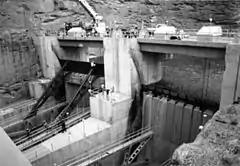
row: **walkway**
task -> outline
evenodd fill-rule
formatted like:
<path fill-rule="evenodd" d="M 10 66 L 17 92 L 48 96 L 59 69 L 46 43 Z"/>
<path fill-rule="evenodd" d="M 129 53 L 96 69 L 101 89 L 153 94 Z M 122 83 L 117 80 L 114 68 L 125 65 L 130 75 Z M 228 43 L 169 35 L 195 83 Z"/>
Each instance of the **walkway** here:
<path fill-rule="evenodd" d="M 57 166 L 86 166 L 93 163 L 110 155 L 132 145 L 140 142 L 152 136 L 153 134 L 153 130 L 152 132 L 151 128 L 144 128 L 130 134 L 123 138 L 121 138 L 106 145 L 103 145 L 94 149 L 93 149 L 90 151 L 67 161 Z"/>

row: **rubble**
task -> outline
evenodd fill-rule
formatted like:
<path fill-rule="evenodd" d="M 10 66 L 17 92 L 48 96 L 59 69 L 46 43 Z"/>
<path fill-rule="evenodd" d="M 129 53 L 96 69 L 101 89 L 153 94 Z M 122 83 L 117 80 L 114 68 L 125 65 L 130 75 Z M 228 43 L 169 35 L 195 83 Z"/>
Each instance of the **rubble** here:
<path fill-rule="evenodd" d="M 177 161 L 180 165 L 189 166 L 239 166 L 240 164 L 240 105 L 230 105 L 224 108 L 223 108 L 216 112 L 212 119 L 206 124 L 193 143 L 186 144 L 182 144 L 179 148 L 176 149 L 172 157 L 173 160 Z"/>

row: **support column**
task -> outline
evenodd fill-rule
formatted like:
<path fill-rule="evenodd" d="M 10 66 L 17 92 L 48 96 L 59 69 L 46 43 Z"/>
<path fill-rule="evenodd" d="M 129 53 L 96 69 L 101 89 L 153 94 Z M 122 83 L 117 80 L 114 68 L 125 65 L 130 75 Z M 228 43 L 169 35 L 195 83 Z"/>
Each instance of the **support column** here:
<path fill-rule="evenodd" d="M 137 39 L 131 39 L 131 50 L 130 48 L 131 53 L 131 57 L 134 63 L 135 68 L 137 68 L 139 77 L 141 81 L 142 84 L 149 84 L 157 82 L 161 80 L 163 75 L 162 72 L 163 72 L 162 67 L 161 57 L 156 54 L 146 53 L 142 53 L 140 50 L 140 48 Z"/>
<path fill-rule="evenodd" d="M 38 46 L 40 62 L 44 77 L 50 79 L 54 77 L 57 71 L 60 67 L 60 65 L 56 56 L 53 50 L 52 49 L 52 45 L 56 45 L 58 42 L 56 38 L 54 37 L 40 37 L 37 39 L 35 39 L 35 44 L 36 42 Z"/>
<path fill-rule="evenodd" d="M 104 41 L 105 52 L 104 53 L 104 58 L 105 78 L 106 89 L 111 89 L 113 86 L 115 92 L 120 93 L 127 95 L 131 95 L 131 65 L 130 61 L 131 56 L 129 51 L 130 49 L 130 41 L 129 39 L 121 38 L 105 38 Z"/>
<path fill-rule="evenodd" d="M 239 64 L 240 49 L 240 45 L 234 44 L 228 44 L 227 46 L 225 60 L 226 67 L 223 76 L 222 86 L 221 91 L 220 108 L 225 107 L 225 106 L 233 103 L 233 101 L 235 101 L 240 94 L 240 88 L 239 68 L 240 62 Z"/>

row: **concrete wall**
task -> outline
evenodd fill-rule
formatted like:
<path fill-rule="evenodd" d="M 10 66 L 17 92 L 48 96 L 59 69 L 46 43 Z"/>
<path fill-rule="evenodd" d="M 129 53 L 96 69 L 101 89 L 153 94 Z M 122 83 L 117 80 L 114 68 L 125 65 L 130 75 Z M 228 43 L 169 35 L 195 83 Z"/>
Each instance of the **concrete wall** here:
<path fill-rule="evenodd" d="M 104 54 L 105 76 L 106 87 L 110 89 L 110 88 L 114 87 L 115 91 L 124 94 L 129 95 L 133 95 L 136 89 L 140 90 L 139 89 L 140 83 L 147 84 L 154 83 L 162 79 L 162 73 L 161 58 L 156 56 L 146 56 L 141 53 L 137 40 L 138 39 L 116 38 L 104 38 L 104 50 L 105 48 Z"/>
<path fill-rule="evenodd" d="M 143 160 L 147 158 L 151 159 L 151 163 L 156 163 L 160 164 L 161 163 L 170 157 L 172 153 L 178 145 L 173 142 L 172 143 L 170 139 L 167 139 L 166 133 L 167 127 L 167 117 L 166 113 L 167 107 L 167 102 L 166 98 L 162 98 L 160 102 L 158 98 L 157 101 L 158 102 L 154 102 L 155 99 L 150 96 L 144 96 L 143 115 L 143 126 L 151 126 L 153 130 L 154 134 L 153 137 L 148 143 L 144 149 L 139 156 L 138 160 Z M 173 133 L 173 130 L 168 131 Z M 169 122 L 173 124 L 173 121 Z"/>
<path fill-rule="evenodd" d="M 118 121 L 128 117 L 130 106 L 131 108 L 132 99 L 128 96 L 116 93 L 113 93 L 112 96 L 113 96 L 111 101 L 109 98 L 109 100 L 101 93 L 95 95 L 90 97 L 90 101 L 91 115 L 93 117 L 111 124 L 113 124 Z"/>
<path fill-rule="evenodd" d="M 39 71 L 39 68 L 38 55 L 36 51 L 35 46 L 32 40 L 27 38 L 23 39 L 25 40 L 8 40 L 10 41 L 5 40 L 1 40 L 0 45 L 0 84 L 7 83 L 12 84 L 16 82 L 19 82 L 23 80 L 28 80 L 37 76 L 37 71 Z M 8 37 L 11 37 L 10 33 Z"/>
<path fill-rule="evenodd" d="M 129 40 L 125 39 L 111 38 L 105 38 L 104 41 L 104 50 L 105 48 L 104 55 L 104 61 L 105 81 L 105 85 L 107 89 L 115 88 L 114 89 L 114 91 L 120 93 L 128 95 L 131 95 L 131 75 L 130 60 L 130 56 L 128 52 L 129 48 Z M 119 50 L 120 40 L 125 40 L 122 44 L 124 43 L 125 48 L 121 48 L 122 50 L 122 54 L 120 54 L 120 48 Z"/>
<path fill-rule="evenodd" d="M 131 39 L 130 42 L 131 42 L 131 46 L 129 51 L 131 55 L 131 58 L 135 67 L 136 68 L 137 68 L 139 74 L 139 78 L 142 84 L 149 84 L 157 82 L 162 79 L 162 58 L 158 56 L 152 54 L 144 55 L 141 51 L 140 53 L 140 48 L 138 44 L 137 39 Z"/>
<path fill-rule="evenodd" d="M 75 47 L 66 47 L 65 49 L 64 47 L 65 58 L 77 61 L 83 61 L 87 62 L 89 61 L 88 52 L 88 48 L 82 47 L 83 48 Z"/>
<path fill-rule="evenodd" d="M 158 84 L 172 89 L 178 92 L 183 95 L 187 95 L 191 98 L 195 98 L 209 103 L 220 103 L 221 91 L 221 86 L 223 78 L 223 73 L 225 69 L 225 61 L 223 60 L 211 59 L 213 60 L 181 55 L 174 55 L 172 59 L 164 59 L 162 63 L 163 68 L 162 79 Z M 156 56 L 160 56 L 162 55 L 154 55 Z"/>
<path fill-rule="evenodd" d="M 69 145 L 63 148 L 53 152 L 33 162 L 32 165 L 34 166 L 53 165 L 53 163 L 61 164 L 63 162 L 80 155 L 81 154 L 85 153 L 87 156 L 87 152 L 92 149 L 102 145 L 106 144 L 110 142 L 110 136 L 111 134 L 109 128 L 103 130 L 85 138 Z"/>
<path fill-rule="evenodd" d="M 212 114 L 205 119 L 205 116 L 203 116 L 202 111 L 205 114 L 205 110 L 200 110 L 200 107 L 195 107 L 189 104 L 172 100 L 168 100 L 164 97 L 158 98 L 153 96 L 149 94 L 148 95 L 144 94 L 143 113 L 143 118 L 142 122 L 143 126 L 151 126 L 153 130 L 154 134 L 152 140 L 150 140 L 144 150 L 141 154 L 139 158 L 143 160 L 147 158 L 151 159 L 151 162 L 160 164 L 164 161 L 171 157 L 172 153 L 177 147 L 183 143 L 193 142 L 199 132 L 199 125 L 205 125 L 208 120 L 212 117 Z"/>
<path fill-rule="evenodd" d="M 220 108 L 222 108 L 228 105 L 233 103 L 233 101 L 237 101 L 240 96 L 240 80 L 239 73 L 240 67 L 239 69 L 240 63 L 240 53 L 239 55 L 240 48 L 239 44 L 229 44 L 227 47 L 226 55 L 225 59 L 226 63 L 226 69 L 223 76 L 222 90 L 221 93 L 221 101 Z"/>
<path fill-rule="evenodd" d="M 35 79 L 40 75 L 41 71 L 38 55 L 35 45 L 31 38 L 30 38 L 24 33 L 18 34 L 2 33 L 3 38 L 0 39 L 0 86 L 4 88 L 8 86 L 14 87 L 15 88 L 10 88 L 11 96 L 7 95 L 0 95 L 0 107 L 3 107 L 14 102 L 19 101 L 24 98 L 26 100 L 29 96 L 28 91 L 27 84 L 23 82 L 28 80 Z"/>

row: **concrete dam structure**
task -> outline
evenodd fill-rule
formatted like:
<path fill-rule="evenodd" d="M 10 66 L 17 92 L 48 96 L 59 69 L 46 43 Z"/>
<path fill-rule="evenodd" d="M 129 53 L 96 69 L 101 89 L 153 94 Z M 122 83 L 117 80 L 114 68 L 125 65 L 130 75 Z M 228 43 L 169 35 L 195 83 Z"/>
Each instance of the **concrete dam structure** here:
<path fill-rule="evenodd" d="M 7 142 L 16 151 L 17 157 L 27 163 L 20 165 L 47 166 L 64 166 L 109 165 L 113 166 L 128 165 L 160 165 L 167 161 L 179 159 L 178 151 L 174 152 L 181 145 L 195 141 L 202 132 L 206 131 L 206 126 L 215 113 L 231 104 L 238 101 L 239 95 L 239 44 L 218 42 L 158 40 L 130 38 L 105 38 L 91 37 L 87 38 L 65 37 L 41 37 L 33 39 L 38 45 L 38 51 L 40 55 L 40 61 L 45 81 L 33 81 L 28 84 L 33 100 L 22 102 L 18 105 L 2 108 L 0 116 L 0 123 L 3 130 L 0 139 L 7 139 L 6 132 L 12 140 Z"/>

